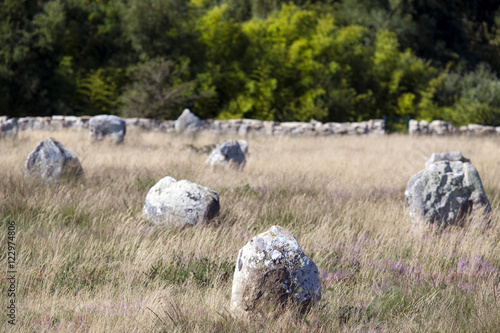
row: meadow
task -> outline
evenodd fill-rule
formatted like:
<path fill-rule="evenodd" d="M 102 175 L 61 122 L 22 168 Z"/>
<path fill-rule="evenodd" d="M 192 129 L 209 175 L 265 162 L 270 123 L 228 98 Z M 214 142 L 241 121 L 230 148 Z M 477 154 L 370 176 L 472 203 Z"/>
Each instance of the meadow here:
<path fill-rule="evenodd" d="M 0 305 L 0 331 L 15 332 L 498 332 L 500 328 L 500 217 L 500 137 L 412 137 L 401 135 L 373 137 L 248 137 L 249 151 L 244 171 L 213 171 L 204 164 L 211 146 L 231 137 L 206 134 L 178 135 L 129 131 L 122 145 L 91 142 L 86 131 L 21 132 L 16 140 L 0 140 Z M 322 281 L 322 300 L 306 314 L 298 314 L 292 309 L 271 320 L 248 323 L 233 318 L 229 311 L 233 273 L 238 250 L 252 238 L 273 225 L 280 225 L 293 233 L 304 251 L 318 266 Z M 412 233 L 404 202 L 404 191 L 409 178 L 424 167 L 425 159 L 433 153 L 459 149 L 478 170 L 494 211 L 492 227 L 487 230 L 449 228 L 435 233 L 420 235 Z M 167 175 L 179 179 L 186 179 L 214 189 L 220 194 L 221 214 L 210 223 L 199 227 L 167 229 L 152 225 L 143 219 L 141 212 L 147 192 L 157 181 Z M 47 186 L 24 178 L 24 161 L 41 139 L 54 136 L 79 157 L 85 172 L 84 179 Z M 15 327 L 8 323 L 7 238 L 9 220 L 16 223 L 17 307 Z"/>

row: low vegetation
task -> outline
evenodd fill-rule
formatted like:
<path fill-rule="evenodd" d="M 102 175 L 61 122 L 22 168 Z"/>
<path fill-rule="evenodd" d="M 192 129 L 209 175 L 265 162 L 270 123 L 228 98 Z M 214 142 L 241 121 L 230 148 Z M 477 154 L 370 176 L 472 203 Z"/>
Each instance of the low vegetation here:
<path fill-rule="evenodd" d="M 205 134 L 183 136 L 129 131 L 123 145 L 91 143 L 86 132 L 61 132 L 21 132 L 17 140 L 0 140 L 0 227 L 1 261 L 0 303 L 4 310 L 7 303 L 6 250 L 8 221 L 16 222 L 17 320 L 14 328 L 9 324 L 3 310 L 0 319 L 2 330 L 13 332 L 383 332 L 494 332 L 500 329 L 500 240 L 498 211 L 500 207 L 500 138 L 433 137 L 415 138 L 406 136 L 298 138 L 278 137 L 250 137 L 247 164 L 243 171 L 211 171 L 204 163 L 207 156 L 203 147 L 228 139 Z M 305 315 L 291 309 L 278 318 L 262 322 L 246 323 L 233 318 L 229 312 L 233 272 L 238 250 L 254 236 L 273 225 L 280 225 L 293 233 L 304 251 L 318 266 L 322 281 L 322 300 Z M 450 228 L 434 234 L 412 235 L 404 201 L 404 191 L 409 178 L 424 167 L 425 160 L 431 153 L 459 149 L 478 169 L 494 211 L 492 228 L 485 231 Z M 210 223 L 200 227 L 167 229 L 151 225 L 142 218 L 141 212 L 147 191 L 157 181 L 166 175 L 195 182 L 216 190 L 220 196 L 221 214 Z M 46 136 L 54 136 L 79 157 L 85 172 L 84 180 L 47 185 L 24 179 L 24 162 L 31 150 Z"/>

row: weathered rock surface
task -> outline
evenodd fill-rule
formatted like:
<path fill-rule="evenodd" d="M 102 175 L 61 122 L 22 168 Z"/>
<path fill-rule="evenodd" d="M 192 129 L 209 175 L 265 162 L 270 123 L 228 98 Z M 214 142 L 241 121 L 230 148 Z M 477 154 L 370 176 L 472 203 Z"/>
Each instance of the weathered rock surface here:
<path fill-rule="evenodd" d="M 459 161 L 440 161 L 432 164 L 412 177 L 408 183 L 405 193 L 405 197 L 410 219 L 414 229 L 425 229 L 433 225 L 440 227 L 468 222 L 467 216 L 472 213 L 476 214 L 491 213 L 491 207 L 478 173 L 472 164 Z M 488 224 L 488 217 L 484 215 L 484 221 Z"/>
<path fill-rule="evenodd" d="M 43 179 L 42 180 L 47 183 L 51 183 L 56 182 L 63 178 L 75 178 L 83 175 L 83 169 L 77 157 L 57 140 L 53 138 L 47 138 L 39 143 L 33 152 L 31 152 L 26 161 L 25 166 L 25 178 L 32 177 Z"/>
<path fill-rule="evenodd" d="M 222 144 L 217 145 L 212 151 L 208 158 L 207 157 L 206 163 L 212 167 L 224 166 L 228 166 L 236 168 L 243 168 L 246 163 L 246 158 L 244 153 L 242 150 L 238 141 L 233 142 L 230 140 Z"/>
<path fill-rule="evenodd" d="M 239 144 L 242 151 L 245 155 L 248 153 L 248 142 L 246 140 L 240 139 L 241 140 L 237 140 L 238 144 Z"/>
<path fill-rule="evenodd" d="M 89 121 L 89 131 L 91 138 L 99 141 L 103 140 L 105 136 L 109 135 L 112 141 L 118 144 L 123 142 L 126 131 L 126 122 L 121 118 L 117 116 L 111 115 L 100 115 L 92 117 Z"/>
<path fill-rule="evenodd" d="M 17 137 L 19 128 L 18 127 L 18 121 L 15 117 L 11 119 L 2 119 L 0 122 L 0 138 L 4 138 L 7 137 L 11 138 L 15 138 Z"/>
<path fill-rule="evenodd" d="M 175 122 L 175 129 L 177 132 L 188 131 L 196 131 L 201 130 L 203 126 L 202 122 L 199 117 L 198 117 L 188 109 L 184 109 L 183 112 Z"/>
<path fill-rule="evenodd" d="M 233 281 L 230 311 L 236 316 L 245 319 L 251 319 L 260 317 L 272 312 L 278 313 L 283 306 L 295 304 L 306 308 L 320 300 L 321 296 L 321 283 L 317 267 L 314 262 L 305 255 L 294 236 L 284 228 L 277 226 L 273 226 L 267 231 L 256 236 L 239 251 Z"/>
<path fill-rule="evenodd" d="M 470 162 L 470 159 L 467 158 L 463 156 L 461 152 L 457 151 L 450 151 L 452 152 L 434 153 L 432 154 L 431 158 L 427 160 L 425 166 L 428 167 L 433 163 L 441 161 L 453 161 Z"/>
<path fill-rule="evenodd" d="M 192 226 L 200 224 L 210 220 L 218 215 L 220 207 L 218 193 L 210 189 L 186 180 L 178 180 L 167 176 L 162 179 L 150 189 L 146 197 L 143 213 L 146 219 L 156 224 L 167 226 Z"/>

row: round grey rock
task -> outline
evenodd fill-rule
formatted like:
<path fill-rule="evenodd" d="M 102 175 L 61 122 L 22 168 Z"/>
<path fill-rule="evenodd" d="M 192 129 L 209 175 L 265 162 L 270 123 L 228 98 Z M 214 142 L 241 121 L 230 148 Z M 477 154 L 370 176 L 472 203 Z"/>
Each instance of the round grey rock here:
<path fill-rule="evenodd" d="M 465 218 L 471 213 L 491 213 L 491 207 L 478 173 L 472 164 L 459 161 L 441 161 L 432 164 L 412 177 L 408 183 L 405 193 L 405 199 L 411 222 L 414 228 L 425 229 L 433 225 L 440 227 L 466 222 Z M 489 217 L 484 217 L 487 224 Z"/>
<path fill-rule="evenodd" d="M 206 161 L 206 164 L 212 167 L 232 167 L 238 169 L 240 169 L 244 167 L 246 163 L 246 159 L 245 154 L 241 148 L 240 143 L 237 141 L 234 142 L 230 140 L 222 144 L 217 145 L 212 151 Z"/>
<path fill-rule="evenodd" d="M 294 236 L 287 230 L 279 226 L 272 226 L 269 230 L 254 237 L 239 251 L 233 280 L 230 310 L 237 317 L 250 320 L 259 317 L 274 310 L 278 311 L 288 304 L 299 305 L 304 309 L 312 305 L 321 299 L 321 283 L 318 269 L 314 262 L 305 255 Z"/>
<path fill-rule="evenodd" d="M 162 179 L 149 190 L 143 208 L 143 214 L 147 220 L 159 225 L 168 226 L 192 226 L 200 224 L 210 220 L 218 215 L 220 207 L 218 193 L 213 190 L 186 180 L 178 180 L 167 176 Z"/>
<path fill-rule="evenodd" d="M 98 141 L 102 141 L 108 134 L 113 142 L 118 144 L 123 142 L 126 132 L 126 122 L 121 118 L 117 116 L 113 115 L 99 115 L 92 117 L 89 121 L 89 133 L 92 138 Z"/>
<path fill-rule="evenodd" d="M 189 131 L 197 131 L 201 129 L 202 127 L 202 123 L 200 118 L 198 117 L 188 109 L 184 109 L 183 112 L 175 122 L 174 126 L 176 131 L 178 132 Z"/>
<path fill-rule="evenodd" d="M 47 183 L 53 183 L 58 181 L 63 178 L 76 178 L 83 175 L 83 169 L 77 157 L 57 140 L 53 138 L 47 138 L 39 143 L 35 150 L 31 152 L 26 161 L 25 166 L 25 178 L 29 178 L 31 177 L 38 178 Z"/>

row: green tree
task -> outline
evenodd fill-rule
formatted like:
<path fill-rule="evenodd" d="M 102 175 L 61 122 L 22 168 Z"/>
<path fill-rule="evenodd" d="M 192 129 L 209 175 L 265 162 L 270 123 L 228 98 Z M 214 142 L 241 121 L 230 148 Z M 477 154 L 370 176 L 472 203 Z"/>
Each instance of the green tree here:
<path fill-rule="evenodd" d="M 176 62 L 162 58 L 156 58 L 131 68 L 132 82 L 126 87 L 121 99 L 123 106 L 123 114 L 128 117 L 143 117 L 159 119 L 176 119 L 180 114 L 183 108 L 194 106 L 195 101 L 202 99 L 207 99 L 213 97 L 213 91 L 209 90 L 205 90 L 198 93 L 197 91 L 199 87 L 197 80 L 185 81 L 189 76 L 189 62 L 185 60 L 181 62 Z"/>

